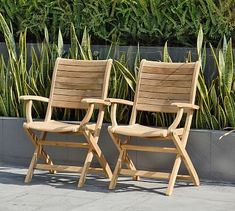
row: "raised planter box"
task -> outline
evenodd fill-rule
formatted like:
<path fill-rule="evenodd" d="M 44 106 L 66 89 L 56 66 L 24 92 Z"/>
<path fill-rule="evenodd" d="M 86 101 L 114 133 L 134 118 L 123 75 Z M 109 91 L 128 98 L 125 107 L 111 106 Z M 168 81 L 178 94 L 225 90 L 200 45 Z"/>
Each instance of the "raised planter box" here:
<path fill-rule="evenodd" d="M 218 180 L 226 182 L 235 182 L 235 134 L 231 134 L 223 139 L 223 141 L 219 141 L 219 137 L 224 133 L 223 131 L 207 130 L 191 130 L 189 140 L 187 147 L 187 149 L 201 179 Z M 16 118 L 0 117 L 0 161 L 24 166 L 28 166 L 34 149 L 32 144 L 24 132 L 22 125 L 25 120 L 22 118 Z M 131 152 L 131 156 L 137 167 L 141 169 L 158 170 L 168 170 L 172 168 L 174 157 L 173 155 L 158 153 Z M 48 148 L 48 152 L 50 152 L 56 163 L 66 163 L 82 165 L 86 154 L 84 149 L 69 149 L 59 147 L 55 149 Z M 118 153 L 107 132 L 107 128 L 109 124 L 104 124 L 101 133 L 99 144 L 111 166 L 114 167 L 118 154 Z M 64 139 L 71 140 L 71 137 L 65 136 L 51 135 L 51 139 L 56 136 Z M 132 139 L 135 143 L 141 141 L 137 139 Z M 185 172 L 185 168 L 183 166 L 180 171 Z M 156 144 L 160 145 L 163 143 L 156 142 Z"/>

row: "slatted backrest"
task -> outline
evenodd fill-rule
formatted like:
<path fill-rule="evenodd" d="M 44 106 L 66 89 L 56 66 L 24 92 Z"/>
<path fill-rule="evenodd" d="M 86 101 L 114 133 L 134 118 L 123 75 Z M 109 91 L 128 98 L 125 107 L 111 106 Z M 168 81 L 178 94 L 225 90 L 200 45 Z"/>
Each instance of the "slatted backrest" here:
<path fill-rule="evenodd" d="M 84 109 L 88 107 L 88 105 L 80 102 L 84 98 L 92 98 L 105 99 L 107 96 L 109 79 L 112 62 L 112 60 L 78 60 L 58 58 L 56 62 L 53 74 L 51 90 L 50 97 L 50 106 L 53 107 L 69 108 L 74 109 Z"/>
<path fill-rule="evenodd" d="M 133 109 L 145 111 L 160 112 L 173 113 L 177 112 L 177 108 L 171 105 L 171 103 L 189 103 L 194 104 L 195 100 L 196 89 L 196 85 L 199 71 L 199 62 L 191 63 L 169 63 L 150 61 L 142 60 L 138 79 L 134 105 Z"/>

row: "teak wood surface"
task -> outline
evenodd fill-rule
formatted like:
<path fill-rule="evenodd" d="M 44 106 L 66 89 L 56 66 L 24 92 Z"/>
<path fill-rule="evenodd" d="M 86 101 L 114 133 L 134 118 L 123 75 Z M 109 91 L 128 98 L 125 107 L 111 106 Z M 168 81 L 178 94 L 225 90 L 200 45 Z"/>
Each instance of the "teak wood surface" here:
<path fill-rule="evenodd" d="M 198 75 L 200 67 L 199 62 L 191 63 L 168 63 L 142 60 L 140 67 L 135 95 L 134 102 L 120 99 L 108 99 L 112 105 L 111 110 L 111 115 L 112 125 L 108 128 L 111 138 L 119 151 L 119 155 L 110 185 L 108 189 L 115 189 L 119 174 L 132 176 L 135 180 L 141 177 L 145 177 L 165 179 L 169 180 L 168 186 L 166 191 L 166 195 L 171 195 L 173 190 L 176 179 L 181 179 L 193 182 L 194 185 L 198 186 L 200 182 L 197 173 L 185 148 L 187 143 L 190 128 L 193 114 L 193 110 L 199 108 L 195 104 L 195 99 Z M 171 173 L 137 170 L 127 151 L 131 150 L 164 153 L 175 153 L 176 157 Z M 176 117 L 172 123 L 168 128 L 160 128 L 141 125 L 136 123 L 137 111 L 163 112 L 166 113 L 175 113 Z M 116 112 L 117 104 L 125 104 L 133 107 L 129 125 L 123 126 L 118 126 L 116 119 Z M 155 147 L 146 145 L 146 138 L 152 141 L 157 140 L 169 140 L 173 142 L 174 147 Z M 179 175 L 178 173 L 182 160 L 188 171 L 189 175 Z M 131 140 L 131 137 L 139 137 L 144 138 L 140 145 L 134 145 Z M 186 113 L 186 119 L 183 127 L 178 127 L 181 121 L 184 113 Z M 126 164 L 127 168 L 123 168 L 123 164 Z"/>
<path fill-rule="evenodd" d="M 37 96 L 23 96 L 19 97 L 26 102 L 26 118 L 27 122 L 23 124 L 24 129 L 34 145 L 35 149 L 27 174 L 25 180 L 26 183 L 30 182 L 32 178 L 35 169 L 48 170 L 52 173 L 60 171 L 81 173 L 78 185 L 81 188 L 84 184 L 86 179 L 86 175 L 89 171 L 98 172 L 103 172 L 110 180 L 112 176 L 111 170 L 98 144 L 98 141 L 104 115 L 104 106 L 111 104 L 106 101 L 112 60 L 98 60 L 90 61 L 67 59 L 57 58 L 54 69 L 53 74 L 50 94 L 49 98 Z M 44 148 L 44 146 L 82 148 L 88 150 L 88 151 L 83 167 L 76 166 L 54 165 L 51 158 Z M 54 108 L 79 109 L 86 109 L 87 111 L 81 122 L 74 124 L 66 122 L 56 121 L 51 119 Z M 46 115 L 44 121 L 33 121 L 32 116 L 32 102 L 35 100 L 48 103 Z M 85 142 L 81 143 L 74 141 L 66 141 L 50 140 L 46 139 L 48 133 L 71 134 L 82 136 L 85 138 Z M 95 108 L 99 110 L 98 115 L 97 122 L 93 123 L 89 123 L 92 115 Z M 96 156 L 102 168 L 92 168 L 91 165 L 94 155 Z M 44 159 L 44 163 L 37 163 L 40 157 Z M 42 134 L 38 137 L 35 132 L 35 131 L 38 131 Z"/>

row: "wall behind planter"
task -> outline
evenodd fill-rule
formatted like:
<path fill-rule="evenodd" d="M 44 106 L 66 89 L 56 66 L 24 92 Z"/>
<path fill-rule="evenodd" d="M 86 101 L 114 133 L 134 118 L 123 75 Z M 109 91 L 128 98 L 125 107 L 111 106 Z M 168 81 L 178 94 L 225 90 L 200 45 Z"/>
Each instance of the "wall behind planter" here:
<path fill-rule="evenodd" d="M 196 48 L 180 47 L 168 47 L 168 51 L 170 55 L 173 62 L 186 62 L 189 52 L 191 52 L 192 61 L 196 61 L 198 59 L 197 50 Z M 157 60 L 162 61 L 163 55 L 162 56 L 163 47 L 157 47 L 140 46 L 139 49 L 141 59 L 153 60 Z M 115 58 L 118 59 L 121 55 L 126 54 L 129 64 L 129 65 L 133 65 L 138 49 L 138 46 L 116 46 L 113 50 L 115 53 Z M 207 48 L 207 53 L 205 73 L 204 73 L 207 80 L 209 80 L 217 74 L 215 70 L 216 70 L 215 61 L 214 63 L 213 57 L 209 48 Z M 105 59 L 111 46 L 103 45 L 92 45 L 92 51 L 94 54 L 94 51 L 98 52 L 98 59 Z M 0 55 L 2 54 L 7 62 L 8 59 L 8 52 L 6 46 L 4 42 L 0 42 Z M 40 45 L 36 43 L 27 43 L 27 51 L 29 54 L 27 58 L 30 63 L 31 59 L 31 54 L 30 56 L 31 50 L 30 50 L 33 46 L 36 50 Z M 65 43 L 64 48 L 64 53 L 68 52 L 70 45 Z"/>
<path fill-rule="evenodd" d="M 235 147 L 235 135 L 231 134 L 230 136 L 225 137 L 223 141 L 219 141 L 219 137 L 225 132 L 212 130 L 191 130 L 189 140 L 187 147 L 187 150 L 196 168 L 201 179 L 213 180 L 217 180 L 225 182 L 235 182 L 235 155 L 234 151 Z M 0 161 L 3 162 L 24 166 L 28 166 L 29 164 L 34 150 L 33 145 L 22 129 L 22 125 L 25 120 L 22 118 L 16 118 L 0 117 Z M 132 152 L 131 157 L 139 169 L 159 170 L 158 171 L 164 170 L 168 171 L 172 168 L 174 157 L 175 156 L 159 153 Z M 48 148 L 48 150 L 54 158 L 54 163 L 57 164 L 65 163 L 82 165 L 86 154 L 84 149 L 67 149 L 59 147 L 55 149 Z M 99 144 L 103 151 L 108 161 L 113 168 L 117 159 L 118 153 L 108 134 L 107 130 L 108 124 L 104 124 L 101 133 Z M 64 135 L 63 140 L 71 140 L 71 137 L 65 136 Z M 52 135 L 49 139 L 58 138 L 58 135 Z M 133 143 L 137 143 L 141 140 L 133 139 Z M 186 173 L 185 167 L 181 167 L 181 171 Z M 162 145 L 163 143 L 156 142 L 156 145 Z M 98 165 L 96 161 L 94 165 Z"/>

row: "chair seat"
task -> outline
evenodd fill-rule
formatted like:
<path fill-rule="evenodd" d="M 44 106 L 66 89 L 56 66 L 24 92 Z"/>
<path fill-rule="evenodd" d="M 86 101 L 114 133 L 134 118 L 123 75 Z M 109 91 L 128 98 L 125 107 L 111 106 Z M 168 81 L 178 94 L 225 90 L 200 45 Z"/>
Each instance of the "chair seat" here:
<path fill-rule="evenodd" d="M 112 132 L 117 134 L 130 136 L 143 137 L 166 137 L 167 135 L 167 129 L 153 127 L 145 126 L 138 124 L 133 124 L 135 125 L 117 126 L 111 128 Z"/>
<path fill-rule="evenodd" d="M 112 132 L 117 134 L 131 136 L 140 137 L 144 137 L 148 138 L 153 137 L 166 137 L 168 136 L 168 132 L 167 129 L 154 127 L 145 126 L 138 124 L 133 124 L 135 125 L 131 125 L 119 126 L 111 127 Z M 179 135 L 183 134 L 183 128 L 179 128 L 174 131 Z"/>
<path fill-rule="evenodd" d="M 36 130 L 40 131 L 51 132 L 62 132 L 60 133 L 67 132 L 78 132 L 80 127 L 79 123 L 68 123 L 57 121 L 52 120 L 50 121 L 46 121 L 48 122 L 42 121 L 37 121 L 28 123 L 24 123 L 23 126 L 24 128 Z M 87 129 L 92 130 L 94 130 L 96 125 L 94 124 L 86 124 Z"/>

